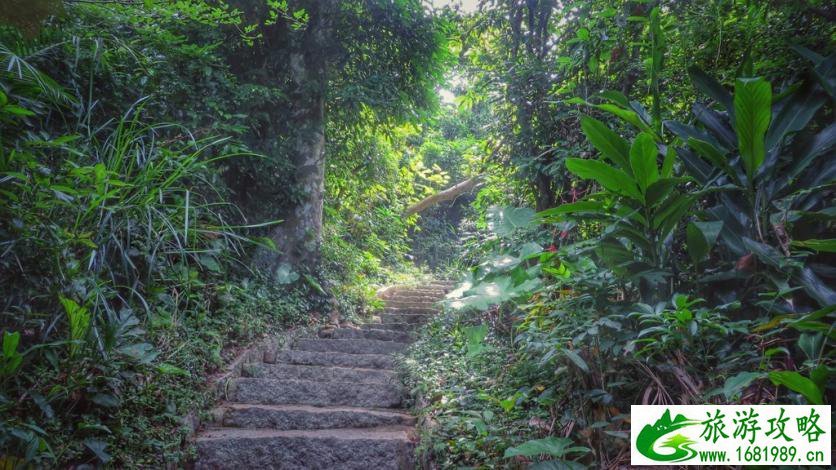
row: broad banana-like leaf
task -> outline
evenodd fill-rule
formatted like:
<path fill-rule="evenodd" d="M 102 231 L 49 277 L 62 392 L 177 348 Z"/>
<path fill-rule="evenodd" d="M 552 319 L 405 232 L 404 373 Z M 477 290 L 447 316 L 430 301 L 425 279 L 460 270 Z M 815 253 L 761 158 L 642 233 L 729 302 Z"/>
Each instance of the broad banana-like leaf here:
<path fill-rule="evenodd" d="M 630 150 L 630 165 L 637 183 L 642 192 L 645 193 L 648 187 L 660 178 L 657 163 L 658 150 L 654 138 L 648 133 L 642 132 L 635 138 Z"/>
<path fill-rule="evenodd" d="M 705 259 L 716 241 L 723 226 L 723 221 L 702 222 L 696 221 L 688 224 L 686 233 L 689 255 L 694 263 L 696 264 Z"/>
<path fill-rule="evenodd" d="M 821 85 L 831 98 L 832 99 L 836 99 L 836 54 L 831 54 L 815 67 L 814 74 Z"/>
<path fill-rule="evenodd" d="M 825 96 L 821 93 L 810 83 L 805 83 L 801 89 L 789 97 L 784 105 L 777 111 L 771 124 L 766 139 L 765 148 L 770 149 L 781 142 L 785 136 L 805 128 L 810 120 L 825 102 Z"/>
<path fill-rule="evenodd" d="M 563 204 L 559 206 L 547 209 L 536 214 L 536 218 L 545 223 L 562 220 L 561 216 L 574 213 L 606 213 L 603 202 L 592 200 L 582 200 L 572 203 Z"/>
<path fill-rule="evenodd" d="M 730 166 L 727 156 L 715 147 L 709 143 L 692 137 L 687 140 L 688 146 L 694 150 L 700 155 L 713 164 L 717 169 L 722 171 L 727 176 L 737 185 L 741 185 L 741 179 L 735 169 Z"/>
<path fill-rule="evenodd" d="M 792 181 L 799 177 L 816 158 L 831 151 L 836 143 L 836 123 L 833 123 L 818 133 L 803 149 L 794 160 L 794 164 L 787 170 L 787 177 Z"/>
<path fill-rule="evenodd" d="M 683 141 L 687 141 L 689 138 L 693 138 L 707 142 L 724 152 L 728 152 L 728 147 L 723 145 L 712 135 L 700 129 L 674 121 L 670 120 L 664 122 L 664 126 Z"/>
<path fill-rule="evenodd" d="M 735 128 L 738 140 L 738 147 L 747 176 L 751 185 L 756 172 L 763 162 L 765 157 L 765 135 L 770 123 L 771 115 L 771 103 L 772 95 L 770 83 L 762 78 L 740 78 L 736 80 L 734 101 L 735 117 Z"/>
<path fill-rule="evenodd" d="M 627 97 L 622 93 L 618 91 L 614 90 L 606 90 L 598 95 L 609 101 L 622 107 L 629 107 L 629 101 Z"/>
<path fill-rule="evenodd" d="M 527 228 L 532 221 L 535 213 L 532 209 L 524 207 L 503 207 L 493 206 L 488 209 L 487 214 L 488 228 L 499 237 L 506 237 L 511 235 L 517 228 Z"/>
<path fill-rule="evenodd" d="M 644 107 L 637 101 L 633 100 L 629 102 L 629 106 L 644 123 L 649 126 L 653 126 L 653 119 Z"/>
<path fill-rule="evenodd" d="M 664 155 L 666 156 L 664 157 L 661 171 L 660 176 L 663 178 L 669 178 L 673 176 L 673 166 L 676 159 L 676 148 L 672 145 L 670 145 L 665 148 Z"/>
<path fill-rule="evenodd" d="M 581 120 L 581 126 L 582 130 L 592 145 L 606 158 L 618 167 L 626 172 L 631 173 L 629 162 L 629 143 L 603 123 L 590 117 L 584 116 Z"/>
<path fill-rule="evenodd" d="M 712 77 L 708 75 L 696 66 L 688 67 L 688 73 L 695 87 L 720 104 L 728 111 L 733 112 L 733 97 L 723 86 Z"/>
<path fill-rule="evenodd" d="M 729 122 L 725 115 L 713 110 L 698 102 L 694 104 L 693 111 L 695 118 L 703 124 L 709 132 L 713 134 L 724 148 L 732 149 L 737 147 L 737 140 Z"/>
<path fill-rule="evenodd" d="M 594 180 L 607 190 L 643 202 L 643 197 L 638 188 L 634 180 L 624 172 L 597 160 L 590 160 L 575 158 L 570 158 L 566 160 L 566 168 L 571 172 L 581 178 Z"/>
<path fill-rule="evenodd" d="M 596 108 L 610 113 L 631 124 L 640 130 L 640 131 L 647 132 L 656 137 L 655 133 L 649 125 L 643 121 L 636 112 L 631 110 L 622 108 L 619 106 L 612 104 L 605 103 L 605 104 L 592 105 Z"/>
<path fill-rule="evenodd" d="M 680 148 L 679 151 L 680 158 L 687 173 L 694 177 L 702 186 L 707 186 L 716 176 L 716 169 L 714 168 L 688 148 Z"/>
<path fill-rule="evenodd" d="M 836 304 L 836 292 L 832 289 L 809 267 L 802 267 L 794 277 L 794 280 L 800 284 L 808 295 L 817 301 L 823 307 Z"/>
<path fill-rule="evenodd" d="M 696 198 L 692 195 L 679 195 L 670 199 L 662 207 L 658 214 L 653 221 L 654 227 L 658 229 L 662 238 L 666 237 L 669 232 L 674 229 L 677 224 L 695 202 Z"/>
<path fill-rule="evenodd" d="M 663 203 L 677 185 L 689 180 L 689 178 L 661 178 L 649 186 L 646 193 L 646 203 L 648 207 L 654 207 L 659 204 Z"/>

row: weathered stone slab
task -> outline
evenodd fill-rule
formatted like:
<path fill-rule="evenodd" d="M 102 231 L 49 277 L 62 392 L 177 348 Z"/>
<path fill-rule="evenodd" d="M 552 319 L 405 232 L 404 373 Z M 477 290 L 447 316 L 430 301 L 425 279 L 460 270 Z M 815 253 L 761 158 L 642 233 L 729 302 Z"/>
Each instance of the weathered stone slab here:
<path fill-rule="evenodd" d="M 413 445 L 410 433 L 411 429 L 404 427 L 389 427 L 391 428 L 276 431 L 261 429 L 233 429 L 225 428 L 206 432 L 197 439 L 198 460 L 196 466 L 199 470 L 242 469 L 322 469 L 365 470 L 412 469 Z"/>

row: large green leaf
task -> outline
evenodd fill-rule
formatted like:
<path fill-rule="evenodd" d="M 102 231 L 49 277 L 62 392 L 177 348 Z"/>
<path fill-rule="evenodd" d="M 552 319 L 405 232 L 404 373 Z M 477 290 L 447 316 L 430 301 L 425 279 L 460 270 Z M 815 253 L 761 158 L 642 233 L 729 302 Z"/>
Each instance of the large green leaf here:
<path fill-rule="evenodd" d="M 689 181 L 689 178 L 661 178 L 648 187 L 646 193 L 646 200 L 647 206 L 652 207 L 665 201 L 666 199 L 677 185 L 684 182 Z"/>
<path fill-rule="evenodd" d="M 465 334 L 466 342 L 467 356 L 472 357 L 477 355 L 484 351 L 486 348 L 483 342 L 488 332 L 488 327 L 484 324 L 479 324 L 481 325 L 466 327 L 461 330 Z"/>
<path fill-rule="evenodd" d="M 632 178 L 624 172 L 597 160 L 588 160 L 576 158 L 570 158 L 566 160 L 566 168 L 571 172 L 581 178 L 594 180 L 607 190 L 629 197 L 638 201 L 643 201 L 643 197 Z"/>
<path fill-rule="evenodd" d="M 825 102 L 825 96 L 808 83 L 800 90 L 788 98 L 787 102 L 776 115 L 770 126 L 766 139 L 766 149 L 769 149 L 780 142 L 783 137 L 791 133 L 797 132 L 805 128 L 810 120 Z"/>
<path fill-rule="evenodd" d="M 544 222 L 548 222 L 556 219 L 559 220 L 561 215 L 586 212 L 601 213 L 605 213 L 603 202 L 591 200 L 582 200 L 572 203 L 563 204 L 537 213 L 535 217 Z"/>
<path fill-rule="evenodd" d="M 687 141 L 688 146 L 694 150 L 719 169 L 738 185 L 741 185 L 741 181 L 737 173 L 730 165 L 726 156 L 717 148 L 708 142 L 693 138 L 689 138 Z"/>
<path fill-rule="evenodd" d="M 804 146 L 803 150 L 799 154 L 793 161 L 792 165 L 788 170 L 785 175 L 790 181 L 794 180 L 804 173 L 804 172 L 817 158 L 830 152 L 836 143 L 836 122 L 822 130 Z"/>
<path fill-rule="evenodd" d="M 514 233 L 517 229 L 529 227 L 535 215 L 535 210 L 524 207 L 505 207 L 491 206 L 487 212 L 487 218 L 489 229 L 500 237 L 507 237 Z"/>
<path fill-rule="evenodd" d="M 703 260 L 708 254 L 715 243 L 723 226 L 723 221 L 714 221 L 710 222 L 692 222 L 688 224 L 686 231 L 688 251 L 692 261 L 696 264 Z"/>
<path fill-rule="evenodd" d="M 829 252 L 831 253 L 836 252 L 836 239 L 815 239 L 811 240 L 803 240 L 805 241 L 798 240 L 792 241 L 791 244 L 799 247 L 813 249 L 811 250 L 822 252 Z"/>
<path fill-rule="evenodd" d="M 731 95 L 720 83 L 697 67 L 693 66 L 688 68 L 688 73 L 694 85 L 701 91 L 722 105 L 728 111 L 733 111 L 733 99 Z"/>
<path fill-rule="evenodd" d="M 7 330 L 3 332 L 3 341 L 2 345 L 3 355 L 5 358 L 9 358 L 14 357 L 17 353 L 17 348 L 20 341 L 21 336 L 19 332 L 11 332 Z"/>
<path fill-rule="evenodd" d="M 666 147 L 660 176 L 664 178 L 670 178 L 673 174 L 673 166 L 676 159 L 676 149 L 672 144 Z"/>
<path fill-rule="evenodd" d="M 734 376 L 727 378 L 722 389 L 723 394 L 728 401 L 735 399 L 740 393 L 743 390 L 753 381 L 762 378 L 764 374 L 759 372 L 741 372 Z"/>
<path fill-rule="evenodd" d="M 770 124 L 772 92 L 770 84 L 762 78 L 740 78 L 736 80 L 734 101 L 735 117 L 735 129 L 737 134 L 739 150 L 745 170 L 751 184 L 756 171 L 764 161 L 765 155 L 765 134 Z"/>
<path fill-rule="evenodd" d="M 653 224 L 654 228 L 658 228 L 662 238 L 667 237 L 668 233 L 673 230 L 680 220 L 688 211 L 695 201 L 694 195 L 679 195 L 668 200 L 660 209 L 659 213 L 654 219 Z"/>
<path fill-rule="evenodd" d="M 602 155 L 618 167 L 629 172 L 630 165 L 628 161 L 629 155 L 629 146 L 628 142 L 601 122 L 585 115 L 581 120 L 581 127 L 587 138 L 594 147 L 600 151 Z"/>
<path fill-rule="evenodd" d="M 769 373 L 769 379 L 776 385 L 782 385 L 794 391 L 799 393 L 811 404 L 816 405 L 820 405 L 824 404 L 821 390 L 816 385 L 813 381 L 805 377 L 794 371 L 775 371 Z"/>
<path fill-rule="evenodd" d="M 633 171 L 633 174 L 643 194 L 644 194 L 649 186 L 659 179 L 659 173 L 657 163 L 658 150 L 654 138 L 649 134 L 642 132 L 635 139 L 630 149 L 630 165 Z"/>
<path fill-rule="evenodd" d="M 655 134 L 651 128 L 641 119 L 637 113 L 631 110 L 625 109 L 613 104 L 605 104 L 593 105 L 593 107 L 606 111 L 635 126 L 641 131 L 647 132 L 655 136 Z"/>
<path fill-rule="evenodd" d="M 693 107 L 693 115 L 709 132 L 718 142 L 721 146 L 730 149 L 737 147 L 737 138 L 726 116 L 710 108 L 699 102 L 696 102 Z"/>
<path fill-rule="evenodd" d="M 563 352 L 566 357 L 570 360 L 579 368 L 583 371 L 589 374 L 589 367 L 586 362 L 580 355 L 573 351 L 568 349 L 564 349 Z"/>

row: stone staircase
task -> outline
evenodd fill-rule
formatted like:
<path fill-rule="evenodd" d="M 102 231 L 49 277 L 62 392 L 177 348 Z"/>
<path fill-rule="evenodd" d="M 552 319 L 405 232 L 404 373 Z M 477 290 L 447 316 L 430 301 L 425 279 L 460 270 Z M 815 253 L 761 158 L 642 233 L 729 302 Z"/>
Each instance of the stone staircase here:
<path fill-rule="evenodd" d="M 416 287 L 396 287 L 387 289 L 381 295 L 387 305 L 376 321 L 358 326 L 321 329 L 317 338 L 296 339 L 289 349 L 276 353 L 275 358 L 265 355 L 266 361 L 244 366 L 242 376 L 229 380 L 226 391 L 227 401 L 214 410 L 215 422 L 197 436 L 197 469 L 355 469 L 372 470 L 413 468 L 415 418 L 401 410 L 404 392 L 393 369 L 395 365 L 393 355 L 405 349 L 412 338 L 412 331 L 436 312 L 434 305 L 452 286 L 439 280 Z"/>

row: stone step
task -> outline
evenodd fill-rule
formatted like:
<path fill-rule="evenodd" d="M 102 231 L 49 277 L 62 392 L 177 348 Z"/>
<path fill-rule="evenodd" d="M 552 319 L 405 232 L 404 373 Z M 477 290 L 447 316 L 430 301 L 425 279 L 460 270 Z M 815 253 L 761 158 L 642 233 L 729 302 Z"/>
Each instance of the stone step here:
<path fill-rule="evenodd" d="M 251 364 L 244 368 L 247 377 L 282 380 L 300 380 L 366 383 L 398 383 L 397 375 L 393 370 L 309 365 L 287 364 Z"/>
<path fill-rule="evenodd" d="M 415 287 L 404 287 L 402 288 L 393 288 L 386 292 L 387 296 L 394 297 L 400 295 L 416 295 L 439 296 L 444 296 L 447 292 L 447 288 Z"/>
<path fill-rule="evenodd" d="M 438 314 L 440 311 L 440 309 L 434 308 L 405 308 L 387 307 L 383 309 L 383 313 L 402 314 L 425 314 L 429 315 Z"/>
<path fill-rule="evenodd" d="M 401 386 L 393 384 L 366 384 L 346 382 L 328 382 L 305 380 L 281 380 L 254 378 L 237 378 L 231 380 L 227 387 L 227 392 L 230 401 L 251 404 L 281 405 L 286 404 L 296 404 L 318 406 L 344 406 L 386 408 L 395 408 L 401 406 L 403 390 Z"/>
<path fill-rule="evenodd" d="M 384 313 L 379 315 L 382 325 L 401 324 L 418 325 L 423 324 L 430 320 L 435 315 L 423 314 L 402 314 Z"/>
<path fill-rule="evenodd" d="M 318 407 L 302 405 L 265 405 L 227 404 L 215 410 L 213 414 L 217 417 L 217 424 L 225 427 L 240 428 L 266 428 L 280 430 L 301 430 L 351 428 L 366 428 L 378 426 L 411 426 L 415 424 L 415 417 L 405 413 L 383 410 L 349 407 Z"/>
<path fill-rule="evenodd" d="M 337 339 L 370 339 L 388 341 L 395 341 L 405 343 L 410 342 L 414 339 L 411 334 L 407 332 L 380 328 L 339 328 L 331 331 L 331 337 Z"/>
<path fill-rule="evenodd" d="M 410 427 L 392 426 L 380 428 L 278 431 L 280 430 L 223 428 L 210 430 L 199 435 L 196 442 L 198 458 L 195 469 L 210 470 L 235 468 L 246 469 L 307 469 L 382 470 L 413 469 L 414 436 Z"/>
<path fill-rule="evenodd" d="M 366 339 L 332 339 L 305 338 L 297 339 L 293 344 L 292 349 L 296 350 L 322 352 L 337 352 L 349 354 L 390 354 L 402 351 L 408 346 L 406 343 Z"/>
<path fill-rule="evenodd" d="M 388 291 L 381 295 L 381 298 L 385 300 L 392 299 L 421 298 L 424 300 L 437 300 L 445 297 L 447 293 L 445 290 L 415 289 L 406 290 Z"/>
<path fill-rule="evenodd" d="M 323 352 L 292 350 L 285 350 L 279 352 L 276 356 L 276 362 L 294 364 L 328 366 L 383 369 L 390 369 L 394 368 L 394 360 L 390 355 L 372 354 L 351 354 L 331 352 Z"/>
<path fill-rule="evenodd" d="M 391 331 L 395 331 L 407 333 L 410 333 L 415 330 L 420 325 L 418 324 L 399 322 L 383 323 L 378 316 L 377 322 L 367 323 L 360 326 L 364 329 L 385 329 Z"/>
<path fill-rule="evenodd" d="M 437 302 L 433 301 L 414 301 L 395 299 L 385 301 L 385 307 L 388 308 L 437 308 Z"/>
<path fill-rule="evenodd" d="M 435 302 L 444 299 L 447 293 L 436 293 L 430 294 L 424 293 L 402 292 L 388 294 L 382 297 L 383 301 L 396 300 L 405 300 L 416 301 Z"/>

